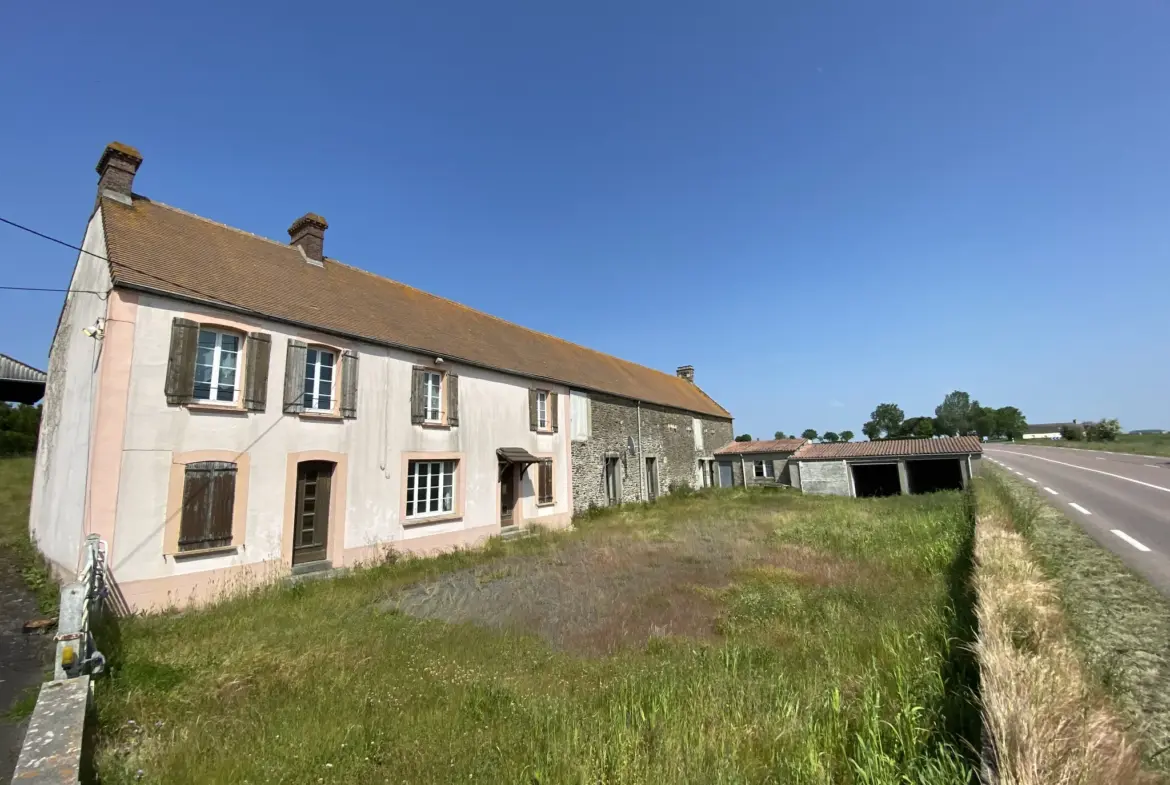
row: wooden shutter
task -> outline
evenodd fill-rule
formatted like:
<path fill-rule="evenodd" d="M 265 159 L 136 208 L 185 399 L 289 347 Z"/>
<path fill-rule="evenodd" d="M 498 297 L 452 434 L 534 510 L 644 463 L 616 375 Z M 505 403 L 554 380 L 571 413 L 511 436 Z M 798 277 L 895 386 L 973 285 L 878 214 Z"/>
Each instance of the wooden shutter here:
<path fill-rule="evenodd" d="M 530 430 L 535 432 L 538 428 L 537 403 L 538 390 L 534 389 L 529 389 L 529 408 Z"/>
<path fill-rule="evenodd" d="M 552 478 L 552 461 L 546 459 L 539 462 L 538 485 L 538 503 L 549 503 L 553 501 Z"/>
<path fill-rule="evenodd" d="M 172 327 L 167 371 L 165 379 L 165 393 L 168 405 L 176 405 L 188 403 L 193 399 L 194 371 L 199 329 L 198 323 L 188 319 L 176 317 L 172 321 Z"/>
<path fill-rule="evenodd" d="M 356 418 L 357 406 L 358 372 L 358 354 L 347 350 L 341 356 L 341 388 L 340 411 L 342 417 L 350 419 Z"/>
<path fill-rule="evenodd" d="M 546 407 L 548 410 L 547 416 L 550 424 L 552 432 L 556 433 L 559 429 L 558 399 L 557 393 L 550 391 L 547 396 Z"/>
<path fill-rule="evenodd" d="M 445 379 L 446 383 L 447 401 L 447 424 L 451 426 L 458 426 L 459 422 L 459 391 L 458 384 L 459 378 L 457 374 L 451 373 L 447 373 Z"/>
<path fill-rule="evenodd" d="M 267 391 L 271 344 L 270 336 L 265 333 L 254 332 L 247 334 L 245 348 L 245 370 L 244 404 L 247 411 L 264 412 L 266 408 Z"/>
<path fill-rule="evenodd" d="M 236 476 L 236 464 L 228 462 L 206 461 L 187 464 L 185 472 L 183 503 L 178 546 L 179 552 L 198 550 L 231 545 L 233 537 L 232 523 L 234 508 Z"/>
<path fill-rule="evenodd" d="M 304 411 L 304 390 L 307 346 L 304 342 L 293 339 L 289 339 L 287 348 L 283 400 L 283 412 L 288 413 L 298 413 Z"/>
<path fill-rule="evenodd" d="M 424 368 L 421 366 L 413 366 L 412 371 L 411 396 L 411 424 L 422 424 L 425 418 L 424 411 L 424 399 L 425 395 L 424 386 Z"/>

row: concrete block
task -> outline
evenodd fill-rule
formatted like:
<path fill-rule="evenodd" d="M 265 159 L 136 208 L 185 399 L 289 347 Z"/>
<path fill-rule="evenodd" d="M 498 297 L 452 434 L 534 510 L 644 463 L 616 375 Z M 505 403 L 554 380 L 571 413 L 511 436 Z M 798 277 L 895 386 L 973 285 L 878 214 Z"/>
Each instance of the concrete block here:
<path fill-rule="evenodd" d="M 12 781 L 13 785 L 74 785 L 81 780 L 86 720 L 90 690 L 90 677 L 82 676 L 74 679 L 50 681 L 43 684 L 29 724 Z"/>

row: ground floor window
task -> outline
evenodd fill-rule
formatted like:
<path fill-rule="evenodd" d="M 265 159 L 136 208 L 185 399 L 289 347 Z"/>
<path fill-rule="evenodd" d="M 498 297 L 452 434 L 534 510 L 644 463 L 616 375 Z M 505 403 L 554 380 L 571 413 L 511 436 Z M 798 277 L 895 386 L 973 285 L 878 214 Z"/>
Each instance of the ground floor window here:
<path fill-rule="evenodd" d="M 412 518 L 449 513 L 454 512 L 454 494 L 455 474 L 458 462 L 453 459 L 443 461 L 410 461 L 408 466 L 406 516 Z"/>
<path fill-rule="evenodd" d="M 550 504 L 554 502 L 553 491 L 553 462 L 550 458 L 539 461 L 538 468 L 538 504 Z"/>
<path fill-rule="evenodd" d="M 187 464 L 185 468 L 183 498 L 178 547 L 179 552 L 201 550 L 231 545 L 237 468 L 235 463 L 216 461 L 204 461 Z"/>
<path fill-rule="evenodd" d="M 772 461 L 768 460 L 756 460 L 754 463 L 754 476 L 757 478 L 771 478 L 774 474 L 774 469 Z"/>

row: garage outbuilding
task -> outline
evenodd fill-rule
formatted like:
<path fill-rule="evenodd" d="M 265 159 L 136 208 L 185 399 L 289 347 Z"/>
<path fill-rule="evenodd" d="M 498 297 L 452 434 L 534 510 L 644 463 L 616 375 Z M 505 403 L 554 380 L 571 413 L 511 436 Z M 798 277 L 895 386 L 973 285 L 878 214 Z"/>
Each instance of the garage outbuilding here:
<path fill-rule="evenodd" d="M 982 452 L 981 443 L 977 435 L 945 438 L 907 439 L 864 442 L 805 444 L 794 453 L 788 464 L 792 485 L 808 493 L 863 497 L 884 496 L 966 488 L 978 468 Z"/>

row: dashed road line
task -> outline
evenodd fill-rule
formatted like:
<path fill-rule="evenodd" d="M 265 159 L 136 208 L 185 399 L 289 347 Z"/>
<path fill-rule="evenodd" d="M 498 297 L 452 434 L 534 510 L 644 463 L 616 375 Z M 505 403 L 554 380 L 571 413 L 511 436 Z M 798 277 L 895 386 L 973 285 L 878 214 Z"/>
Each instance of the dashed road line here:
<path fill-rule="evenodd" d="M 1085 515 L 1093 515 L 1090 511 L 1078 504 L 1074 502 L 1070 502 L 1069 505 L 1073 508 Z"/>
<path fill-rule="evenodd" d="M 1038 483 L 1038 481 L 1036 479 L 1029 477 L 1027 478 L 1026 479 L 1030 482 L 1034 483 Z"/>
<path fill-rule="evenodd" d="M 1059 495 L 1058 492 L 1044 485 L 1043 490 L 1044 490 L 1052 495 Z"/>
<path fill-rule="evenodd" d="M 1119 529 L 1113 529 L 1111 532 L 1134 547 L 1138 550 L 1144 552 L 1149 552 L 1151 549 Z"/>
<path fill-rule="evenodd" d="M 1078 465 L 1050 459 L 1039 456 L 1026 453 L 1015 453 L 1018 455 L 1035 459 L 1084 471 L 1100 474 L 1165 492 L 1170 493 L 1170 488 L 1138 480 L 1121 475 Z"/>

